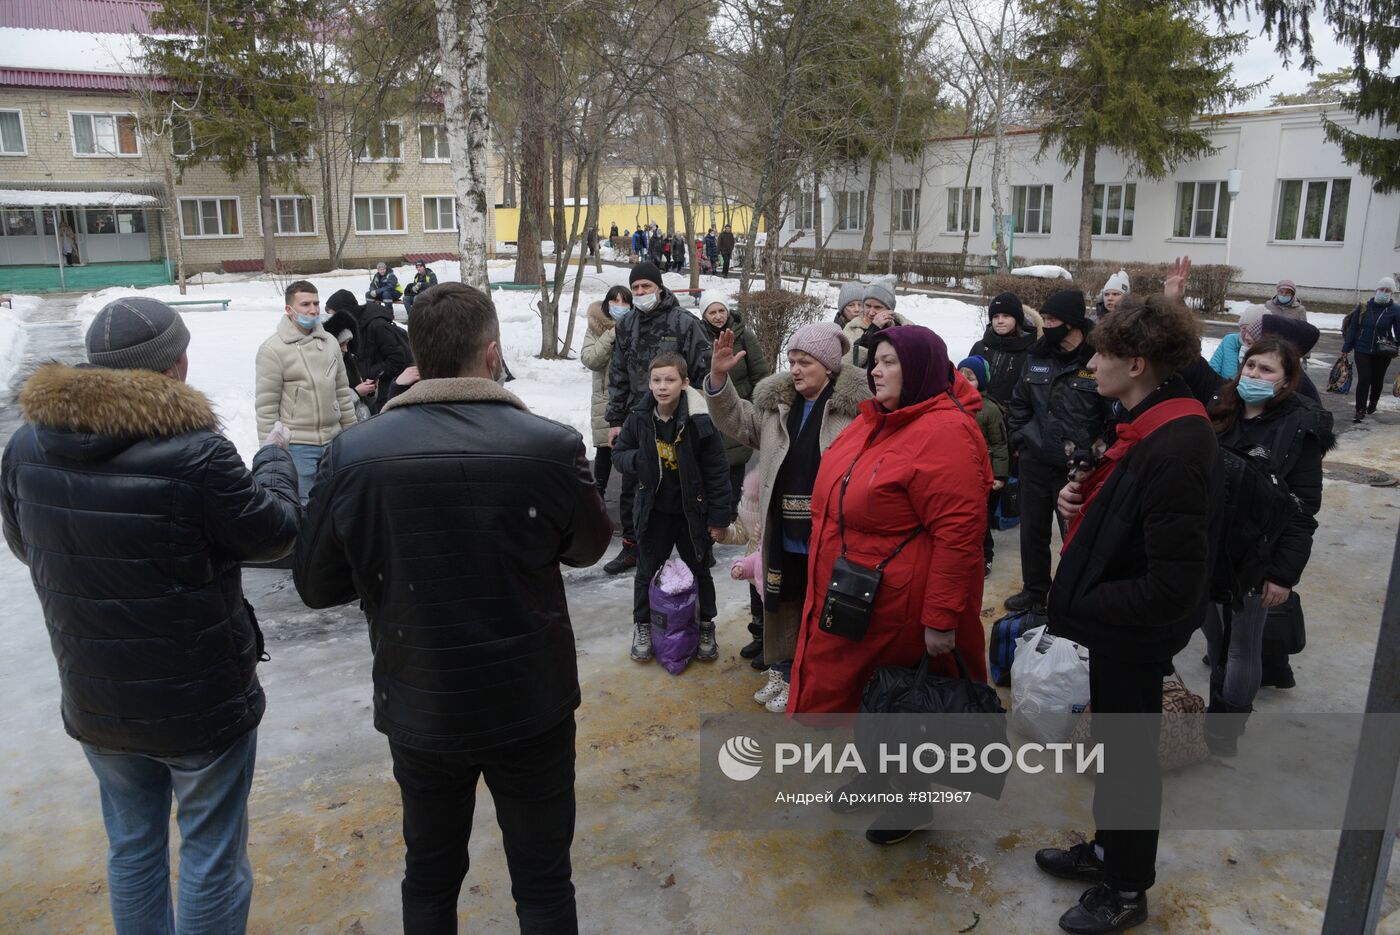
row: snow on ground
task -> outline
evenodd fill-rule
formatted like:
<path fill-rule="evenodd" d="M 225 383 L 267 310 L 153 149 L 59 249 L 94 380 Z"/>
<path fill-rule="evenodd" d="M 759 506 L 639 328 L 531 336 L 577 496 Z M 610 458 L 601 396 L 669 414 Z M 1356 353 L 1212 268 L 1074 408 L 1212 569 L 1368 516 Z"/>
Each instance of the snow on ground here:
<path fill-rule="evenodd" d="M 228 311 L 213 306 L 180 308 L 191 334 L 189 383 L 211 397 L 230 437 L 248 461 L 259 446 L 253 401 L 254 363 L 258 347 L 274 330 L 285 307 L 280 286 L 269 276 L 249 276 L 190 287 L 185 298 L 229 298 Z M 586 328 L 586 305 L 601 298 L 609 286 L 628 282 L 629 268 L 605 266 L 601 274 L 592 268 L 585 269 L 572 347 L 573 360 L 543 360 L 538 357 L 541 340 L 536 291 L 493 291 L 507 362 L 516 378 L 508 387 L 537 413 L 573 426 L 591 441 L 590 424 L 591 374 L 577 359 Z M 898 296 L 897 310 L 915 323 L 930 327 L 943 336 L 955 361 L 963 356 L 985 329 L 984 309 L 954 299 L 913 294 Z M 111 300 L 135 293 L 168 300 L 182 299 L 174 284 L 141 289 L 113 288 L 85 295 L 76 306 L 80 316 L 88 320 Z M 370 276 L 365 270 L 309 276 L 324 298 L 343 287 L 361 296 Z M 738 277 L 701 276 L 700 287 L 735 295 L 740 287 Z M 441 281 L 460 281 L 459 266 L 454 260 L 430 264 Z M 808 289 L 834 308 L 838 287 L 814 281 Z M 688 288 L 689 274 L 667 273 L 663 277 L 668 288 Z M 487 273 L 494 281 L 511 278 L 511 263 L 496 263 Z M 567 306 L 577 268 L 572 267 L 562 304 Z M 689 296 L 681 295 L 682 308 L 698 313 Z M 411 267 L 396 269 L 401 281 L 412 277 Z M 561 341 L 567 325 L 567 317 L 560 324 Z"/>
<path fill-rule="evenodd" d="M 22 313 L 39 305 L 42 300 L 38 296 L 24 295 L 13 295 L 11 299 L 11 307 L 0 307 L 0 387 L 7 386 L 12 374 L 21 362 L 25 340 L 25 332 L 20 322 Z"/>
<path fill-rule="evenodd" d="M 1072 280 L 1072 274 L 1061 266 L 1047 265 L 1035 265 L 1012 269 L 1010 274 L 1015 275 L 1039 278 Z"/>
<path fill-rule="evenodd" d="M 1307 321 L 1322 331 L 1340 332 L 1345 314 L 1307 311 Z M 1252 305 L 1262 305 L 1262 303 L 1245 300 L 1227 300 L 1226 305 L 1226 313 L 1233 318 L 1238 318 L 1241 310 Z"/>

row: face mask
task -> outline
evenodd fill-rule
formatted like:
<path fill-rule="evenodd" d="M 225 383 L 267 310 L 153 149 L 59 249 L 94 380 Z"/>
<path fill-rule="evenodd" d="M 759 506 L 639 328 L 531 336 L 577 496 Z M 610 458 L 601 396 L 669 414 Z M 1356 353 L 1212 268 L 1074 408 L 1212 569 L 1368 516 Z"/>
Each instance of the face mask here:
<path fill-rule="evenodd" d="M 659 293 L 653 293 L 644 295 L 635 296 L 633 300 L 633 306 L 638 310 L 642 312 L 647 312 L 655 308 L 659 300 Z"/>
<path fill-rule="evenodd" d="M 1375 301 L 1377 305 L 1384 305 L 1389 304 L 1392 300 L 1392 292 L 1381 290 L 1377 290 L 1375 297 Z"/>
<path fill-rule="evenodd" d="M 1286 306 L 1292 303 L 1293 297 L 1292 295 L 1276 295 L 1276 303 L 1281 306 Z"/>
<path fill-rule="evenodd" d="M 309 331 L 313 330 L 316 325 L 320 320 L 319 315 L 313 315 L 309 316 L 297 315 L 295 319 L 298 325 L 303 329 Z"/>
<path fill-rule="evenodd" d="M 1247 403 L 1261 403 L 1270 399 L 1275 395 L 1277 384 L 1268 381 L 1247 376 L 1241 376 L 1238 381 L 1237 392 L 1241 399 Z"/>
<path fill-rule="evenodd" d="M 1067 336 L 1070 329 L 1067 325 L 1062 324 L 1057 326 L 1043 328 L 1043 337 L 1048 341 L 1051 346 L 1058 346 Z"/>
<path fill-rule="evenodd" d="M 630 310 L 630 306 L 623 304 L 609 304 L 609 313 L 614 320 L 619 320 L 626 312 Z"/>

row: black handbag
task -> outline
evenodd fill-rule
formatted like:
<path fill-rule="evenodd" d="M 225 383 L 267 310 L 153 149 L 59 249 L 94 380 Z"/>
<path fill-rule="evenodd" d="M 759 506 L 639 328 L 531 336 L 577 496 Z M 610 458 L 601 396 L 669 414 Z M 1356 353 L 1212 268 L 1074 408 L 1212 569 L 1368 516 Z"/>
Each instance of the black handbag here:
<path fill-rule="evenodd" d="M 843 477 L 838 498 L 838 526 L 841 544 L 841 554 L 833 565 L 825 602 L 818 624 L 821 631 L 853 641 L 860 642 L 866 634 L 885 568 L 922 530 L 917 529 L 901 542 L 892 554 L 872 569 L 846 559 L 847 550 L 844 535 L 844 497 L 855 465 L 859 458 L 859 453 Z"/>
<path fill-rule="evenodd" d="M 903 718 L 883 718 L 878 715 L 942 714 L 973 715 L 977 717 L 962 717 L 937 732 L 937 738 L 922 737 L 942 743 L 971 743 L 980 750 L 991 744 L 1007 742 L 1006 713 L 994 688 L 971 678 L 960 651 L 955 648 L 952 652 L 959 674 L 957 678 L 929 674 L 930 657 L 925 653 L 917 667 L 883 666 L 875 669 L 864 690 L 854 733 L 857 746 L 866 762 L 879 762 L 878 751 L 882 743 L 888 748 L 901 743 L 912 744 L 920 742 L 919 738 L 908 736 L 917 722 Z M 939 773 L 933 780 L 944 786 L 1000 798 L 1006 779 L 1005 773 L 989 773 L 978 770 L 970 773 Z"/>
<path fill-rule="evenodd" d="M 1306 644 L 1305 623 L 1298 592 L 1291 592 L 1289 598 L 1282 604 L 1268 610 L 1265 621 L 1264 638 L 1264 653 L 1294 655 L 1302 652 Z"/>

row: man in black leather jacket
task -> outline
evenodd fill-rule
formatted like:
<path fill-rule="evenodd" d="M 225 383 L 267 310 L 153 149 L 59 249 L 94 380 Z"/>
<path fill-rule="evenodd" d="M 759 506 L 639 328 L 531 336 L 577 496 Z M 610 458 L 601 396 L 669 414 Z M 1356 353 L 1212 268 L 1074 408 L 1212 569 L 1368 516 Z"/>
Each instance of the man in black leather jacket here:
<path fill-rule="evenodd" d="M 209 399 L 186 384 L 188 332 L 177 311 L 152 298 L 118 298 L 98 313 L 86 335 L 89 366 L 44 365 L 26 382 L 19 399 L 25 422 L 7 444 L 0 473 L 0 511 L 8 547 L 30 568 L 58 663 L 64 727 L 81 745 L 98 780 L 109 841 L 108 881 L 117 932 L 171 932 L 172 909 L 167 837 L 172 794 L 178 803 L 180 924 L 243 931 L 254 885 L 247 854 L 248 798 L 265 699 L 255 671 L 262 649 L 262 636 L 241 588 L 240 562 L 272 561 L 292 549 L 300 504 L 286 429 L 276 422 L 250 473 L 231 441 L 221 435 Z"/>
<path fill-rule="evenodd" d="M 470 286 L 444 282 L 416 302 L 411 342 L 422 380 L 386 404 L 380 415 L 337 436 L 323 460 L 294 564 L 295 587 L 309 607 L 324 608 L 360 598 L 368 618 L 373 652 L 375 727 L 387 735 L 403 801 L 406 868 L 402 889 L 405 932 L 455 932 L 457 898 L 466 872 L 476 784 L 483 774 L 495 803 L 523 932 L 573 932 L 577 927 L 569 854 L 574 825 L 574 710 L 580 703 L 574 640 L 559 565 L 591 566 L 605 550 L 612 532 L 577 430 L 533 414 L 497 381 L 503 374 L 498 321 L 489 297 Z"/>

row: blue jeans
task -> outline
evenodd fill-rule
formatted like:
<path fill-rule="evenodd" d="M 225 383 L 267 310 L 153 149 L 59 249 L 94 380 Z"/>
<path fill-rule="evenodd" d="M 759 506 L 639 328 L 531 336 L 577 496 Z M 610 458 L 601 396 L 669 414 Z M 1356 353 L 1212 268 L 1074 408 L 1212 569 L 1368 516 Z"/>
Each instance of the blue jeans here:
<path fill-rule="evenodd" d="M 109 842 L 108 883 L 116 935 L 241 935 L 246 929 L 253 888 L 252 868 L 247 855 L 248 827 L 247 802 L 254 770 L 257 730 L 245 734 L 222 752 L 169 758 L 111 752 L 84 744 L 84 751 L 99 783 L 102 809 Z M 177 804 L 176 816 L 181 836 L 179 872 L 178 923 L 170 896 L 169 823 L 172 794 Z"/>
<path fill-rule="evenodd" d="M 1257 695 L 1262 681 L 1262 656 L 1267 610 L 1262 604 L 1262 596 L 1257 592 L 1252 592 L 1245 597 L 1243 610 L 1232 612 L 1228 647 L 1226 643 L 1221 605 L 1212 603 L 1208 605 L 1202 629 L 1206 638 L 1208 655 L 1213 667 L 1224 666 L 1224 678 L 1221 696 L 1226 702 L 1239 707 L 1251 707 Z"/>
<path fill-rule="evenodd" d="M 319 464 L 325 452 L 325 446 L 301 444 L 291 444 L 287 447 L 296 467 L 300 500 L 303 506 L 307 505 Z"/>

